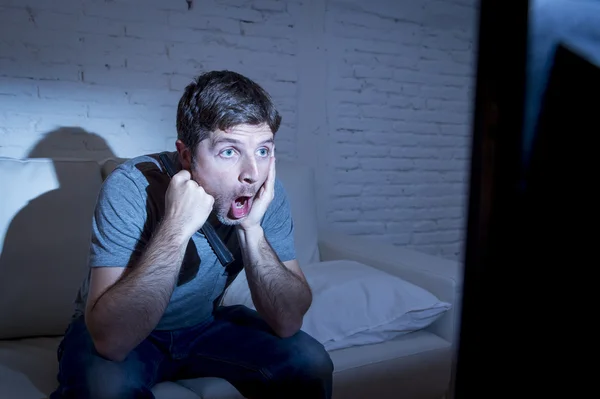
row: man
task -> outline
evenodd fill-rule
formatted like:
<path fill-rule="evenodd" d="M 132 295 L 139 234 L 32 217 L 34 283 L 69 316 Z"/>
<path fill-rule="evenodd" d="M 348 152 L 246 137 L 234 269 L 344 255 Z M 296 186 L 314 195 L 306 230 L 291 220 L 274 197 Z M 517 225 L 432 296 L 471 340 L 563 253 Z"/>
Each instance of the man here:
<path fill-rule="evenodd" d="M 295 258 L 293 223 L 285 190 L 276 177 L 274 135 L 279 127 L 281 118 L 268 95 L 259 85 L 239 74 L 227 71 L 216 71 L 201 75 L 187 86 L 178 106 L 176 152 L 168 153 L 177 173 L 170 179 L 156 154 L 137 157 L 118 166 L 106 179 L 101 189 L 93 219 L 89 274 L 79 290 L 74 317 L 58 350 L 60 386 L 50 398 L 152 398 L 151 388 L 160 381 L 205 377 L 218 377 L 228 380 L 247 398 L 331 398 L 333 365 L 323 346 L 300 329 L 304 315 L 311 305 L 311 291 Z M 243 306 L 219 306 L 225 288 L 243 268 L 257 312 Z M 199 228 L 209 222 L 236 258 L 232 264 L 223 267 Z"/>

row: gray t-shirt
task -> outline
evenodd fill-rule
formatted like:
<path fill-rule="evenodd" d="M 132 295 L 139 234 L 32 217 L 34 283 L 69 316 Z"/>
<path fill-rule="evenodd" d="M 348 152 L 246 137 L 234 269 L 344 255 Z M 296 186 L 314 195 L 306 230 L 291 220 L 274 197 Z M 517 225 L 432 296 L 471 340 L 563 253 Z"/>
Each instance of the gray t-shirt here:
<path fill-rule="evenodd" d="M 89 267 L 134 267 L 136 259 L 143 251 L 164 212 L 164 196 L 170 180 L 158 158 L 158 154 L 150 154 L 131 159 L 120 165 L 107 177 L 101 188 L 93 217 L 93 226 L 90 250 Z M 195 233 L 188 244 L 177 283 L 168 305 L 156 329 L 161 330 L 171 330 L 198 324 L 207 319 L 218 304 L 225 289 L 243 268 L 242 258 L 234 226 L 219 225 L 214 228 L 234 256 L 236 260 L 225 268 L 220 263 L 201 232 Z M 267 239 L 282 262 L 295 259 L 294 226 L 286 193 L 281 182 L 276 178 L 275 187 L 275 196 L 267 210 L 261 224 Z M 75 318 L 84 313 L 89 285 L 89 271 L 79 290 L 75 303 Z M 175 151 L 169 154 L 178 172 L 181 168 Z"/>

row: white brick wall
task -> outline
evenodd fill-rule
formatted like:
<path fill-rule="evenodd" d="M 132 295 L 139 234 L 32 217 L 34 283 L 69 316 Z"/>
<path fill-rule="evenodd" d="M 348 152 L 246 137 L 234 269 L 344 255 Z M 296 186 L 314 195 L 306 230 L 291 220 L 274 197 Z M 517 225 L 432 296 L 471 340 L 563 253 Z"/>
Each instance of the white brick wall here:
<path fill-rule="evenodd" d="M 176 106 L 183 89 L 193 76 L 210 69 L 232 69 L 253 78 L 271 92 L 284 118 L 278 138 L 278 149 L 281 154 L 295 157 L 296 84 L 297 78 L 295 63 L 296 38 L 294 32 L 293 2 L 283 3 L 265 0 L 253 2 L 204 0 L 188 11 L 186 0 L 30 0 L 26 1 L 0 0 L 0 156 L 27 156 L 30 147 L 45 134 L 64 126 L 76 126 L 103 137 L 116 155 L 127 156 L 174 147 Z"/>
<path fill-rule="evenodd" d="M 188 12 L 186 0 L 0 0 L 0 156 L 24 157 L 45 134 L 63 127 L 79 127 L 102 138 L 98 141 L 66 131 L 77 143 L 55 149 L 59 155 L 107 154 L 97 147 L 105 141 L 115 155 L 124 157 L 172 148 L 175 138 L 175 112 L 181 91 L 194 75 L 210 69 L 233 69 L 254 79 L 271 92 L 285 119 L 278 137 L 278 154 L 303 159 L 318 167 L 320 224 L 358 234 L 379 234 L 385 240 L 451 258 L 460 257 L 468 172 L 470 109 L 475 18 L 474 0 L 419 1 L 349 0 L 328 1 L 308 0 L 197 0 Z M 45 143 L 46 151 L 55 144 Z"/>
<path fill-rule="evenodd" d="M 326 17 L 325 32 L 329 53 L 328 81 L 329 85 L 328 107 L 329 143 L 327 151 L 328 184 L 332 184 L 325 214 L 328 224 L 357 234 L 380 235 L 383 240 L 450 258 L 461 257 L 464 230 L 470 146 L 471 98 L 473 79 L 473 39 L 476 26 L 474 1 L 348 1 L 329 1 Z"/>

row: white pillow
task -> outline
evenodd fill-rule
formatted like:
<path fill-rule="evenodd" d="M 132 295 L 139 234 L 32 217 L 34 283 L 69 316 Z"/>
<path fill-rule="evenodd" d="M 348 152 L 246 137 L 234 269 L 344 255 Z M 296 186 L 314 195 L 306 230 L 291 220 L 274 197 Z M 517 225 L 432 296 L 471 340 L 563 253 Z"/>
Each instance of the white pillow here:
<path fill-rule="evenodd" d="M 327 350 L 341 349 L 353 346 L 377 343 L 392 339 L 400 335 L 426 328 L 440 317 L 450 308 L 451 304 L 441 301 L 430 292 L 400 278 L 366 265 L 354 261 L 344 260 L 318 262 L 306 265 L 302 269 L 313 292 L 313 304 L 305 316 L 302 329 L 324 345 Z M 231 285 L 224 297 L 223 306 L 242 304 L 255 310 L 245 275 L 243 271 Z"/>

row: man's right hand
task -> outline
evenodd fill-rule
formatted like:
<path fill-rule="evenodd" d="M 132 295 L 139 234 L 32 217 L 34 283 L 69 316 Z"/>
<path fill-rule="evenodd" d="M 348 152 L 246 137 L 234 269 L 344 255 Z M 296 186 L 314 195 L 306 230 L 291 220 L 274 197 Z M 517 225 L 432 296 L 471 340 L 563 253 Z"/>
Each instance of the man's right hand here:
<path fill-rule="evenodd" d="M 184 235 L 183 239 L 188 239 L 203 226 L 212 211 L 214 202 L 214 198 L 206 192 L 199 184 L 192 180 L 190 172 L 186 170 L 180 170 L 171 180 L 165 196 L 165 218 L 172 227 L 176 229 Z"/>

